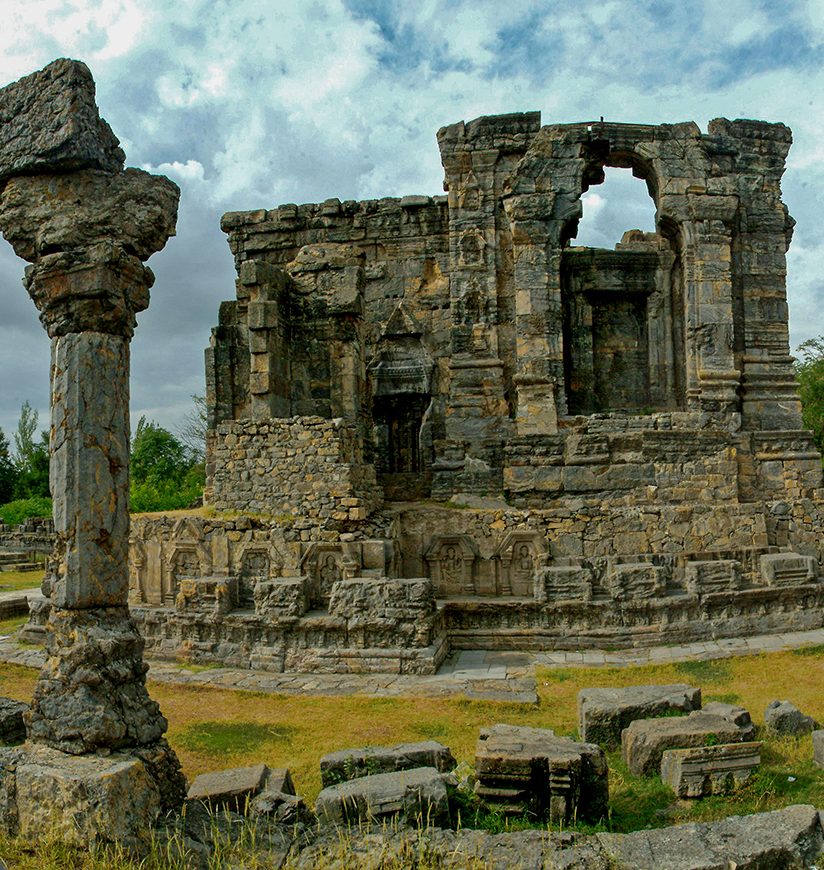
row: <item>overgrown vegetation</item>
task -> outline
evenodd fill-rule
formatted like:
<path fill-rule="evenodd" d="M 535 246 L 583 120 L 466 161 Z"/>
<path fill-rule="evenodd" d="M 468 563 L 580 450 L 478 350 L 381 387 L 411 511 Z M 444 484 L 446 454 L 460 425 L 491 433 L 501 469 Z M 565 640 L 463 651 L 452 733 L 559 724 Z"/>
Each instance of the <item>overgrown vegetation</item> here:
<path fill-rule="evenodd" d="M 813 431 L 816 443 L 820 450 L 824 450 L 824 335 L 804 342 L 797 348 L 797 352 L 801 355 L 795 366 L 799 385 L 799 394 L 802 404 L 802 413 L 804 425 Z"/>

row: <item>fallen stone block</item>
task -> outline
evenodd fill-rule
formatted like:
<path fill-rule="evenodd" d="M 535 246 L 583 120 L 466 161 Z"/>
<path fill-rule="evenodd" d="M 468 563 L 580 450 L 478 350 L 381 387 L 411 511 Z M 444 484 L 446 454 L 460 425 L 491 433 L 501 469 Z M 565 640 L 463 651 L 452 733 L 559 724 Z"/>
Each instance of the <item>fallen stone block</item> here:
<path fill-rule="evenodd" d="M 815 765 L 824 769 L 824 730 L 817 730 L 812 732 L 813 752 L 813 760 Z"/>
<path fill-rule="evenodd" d="M 714 744 L 744 742 L 750 735 L 750 731 L 740 728 L 726 718 L 701 711 L 695 711 L 686 716 L 673 718 L 643 719 L 632 722 L 622 733 L 622 755 L 631 772 L 638 776 L 649 776 L 658 772 L 663 752 L 668 749 L 698 747 L 706 746 L 710 742 Z"/>
<path fill-rule="evenodd" d="M 377 821 L 399 818 L 409 823 L 439 826 L 449 824 L 449 811 L 447 790 L 443 775 L 433 766 L 365 776 L 324 788 L 318 796 L 315 807 L 319 820 L 338 825 L 356 824 L 362 821 Z"/>
<path fill-rule="evenodd" d="M 423 742 L 401 744 L 393 747 L 369 747 L 341 750 L 323 756 L 320 761 L 321 781 L 324 787 L 370 775 L 417 768 L 432 767 L 443 773 L 453 770 L 458 765 L 449 748 L 435 741 L 421 741 Z"/>
<path fill-rule="evenodd" d="M 818 567 L 817 560 L 811 556 L 806 556 L 795 553 L 771 553 L 760 556 L 760 567 L 762 578 L 768 586 L 781 587 L 813 582 L 817 579 Z"/>
<path fill-rule="evenodd" d="M 765 728 L 773 734 L 784 736 L 802 736 L 810 733 L 819 727 L 818 723 L 811 717 L 801 712 L 797 707 L 787 700 L 782 701 L 774 700 L 767 707 L 765 713 Z"/>
<path fill-rule="evenodd" d="M 23 715 L 29 708 L 29 704 L 0 696 L 0 744 L 11 745 L 23 742 L 26 737 L 26 733 Z"/>
<path fill-rule="evenodd" d="M 665 784 L 669 785 L 679 798 L 698 798 L 709 795 L 726 793 L 748 781 L 753 771 L 760 763 L 760 742 L 744 742 L 682 749 L 670 749 L 663 752 L 661 766 L 661 777 Z"/>
<path fill-rule="evenodd" d="M 210 772 L 199 776 L 190 785 L 187 795 L 187 801 L 197 801 L 207 804 L 213 808 L 225 807 L 238 812 L 246 812 L 253 798 L 264 792 L 279 792 L 294 795 L 295 791 L 288 768 L 270 770 L 264 763 L 252 766 Z"/>
<path fill-rule="evenodd" d="M 537 818 L 568 822 L 573 818 L 596 821 L 606 815 L 608 802 L 608 773 L 603 749 L 591 743 L 581 743 L 556 735 L 552 730 L 504 725 L 496 725 L 481 730 L 475 753 L 476 795 L 509 815 L 520 815 L 526 812 Z"/>
<path fill-rule="evenodd" d="M 813 806 L 798 805 L 770 812 L 746 816 L 734 816 L 715 822 L 686 824 L 625 834 L 597 834 L 597 838 L 612 860 L 610 866 L 638 870 L 713 870 L 724 868 L 798 868 L 815 866 L 824 845 L 824 838 L 818 812 Z"/>
<path fill-rule="evenodd" d="M 752 722 L 750 714 L 746 709 L 736 705 L 723 702 L 716 701 L 705 704 L 702 709 L 704 713 L 721 716 L 743 729 L 747 729 L 751 737 L 755 732 L 755 727 Z"/>
<path fill-rule="evenodd" d="M 634 720 L 660 717 L 676 712 L 688 713 L 701 708 L 701 689 L 685 684 L 643 685 L 620 688 L 590 688 L 581 690 L 578 695 L 578 709 L 579 735 L 583 741 L 598 744 L 606 748 L 618 747 L 621 742 L 621 732 Z"/>
<path fill-rule="evenodd" d="M 161 791 L 143 761 L 127 752 L 116 752 L 109 755 L 70 755 L 42 745 L 27 744 L 23 747 L 0 750 L 0 827 L 8 833 L 16 833 L 24 840 L 37 844 L 46 832 L 63 842 L 81 847 L 93 843 L 118 841 L 129 847 L 145 847 L 148 843 L 151 825 L 159 817 L 162 807 Z"/>

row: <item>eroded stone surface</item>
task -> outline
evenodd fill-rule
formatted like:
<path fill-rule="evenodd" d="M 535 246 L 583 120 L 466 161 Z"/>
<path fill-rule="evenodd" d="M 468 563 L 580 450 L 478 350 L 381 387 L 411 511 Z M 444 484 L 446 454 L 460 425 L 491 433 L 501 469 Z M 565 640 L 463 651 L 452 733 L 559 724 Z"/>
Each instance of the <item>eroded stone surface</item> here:
<path fill-rule="evenodd" d="M 526 812 L 533 816 L 567 824 L 573 818 L 596 821 L 606 815 L 608 803 L 608 770 L 603 750 L 591 743 L 579 743 L 557 735 L 549 729 L 496 725 L 481 730 L 475 753 L 476 795 L 509 815 L 519 815 Z"/>
<path fill-rule="evenodd" d="M 608 748 L 619 746 L 621 741 L 621 733 L 634 719 L 647 719 L 679 712 L 687 713 L 701 708 L 701 689 L 684 684 L 665 685 L 643 685 L 620 688 L 590 688 L 579 691 L 577 702 L 578 706 L 579 734 L 583 741 L 598 744 Z"/>
<path fill-rule="evenodd" d="M 0 697 L 0 744 L 14 744 L 22 742 L 25 738 L 26 734 L 23 715 L 29 708 L 29 704 L 4 697 Z"/>
<path fill-rule="evenodd" d="M 315 807 L 319 818 L 327 823 L 339 825 L 355 824 L 366 820 L 379 821 L 400 817 L 404 821 L 439 826 L 448 824 L 449 814 L 446 784 L 441 773 L 434 768 L 424 767 L 366 776 L 324 788 L 318 796 Z"/>
<path fill-rule="evenodd" d="M 229 769 L 202 774 L 191 783 L 186 796 L 188 801 L 200 801 L 214 808 L 227 807 L 240 812 L 245 812 L 251 805 L 253 799 L 265 792 L 294 795 L 294 789 L 288 769 L 270 770 L 264 763 L 252 766 Z"/>
<path fill-rule="evenodd" d="M 813 762 L 819 767 L 824 768 L 824 730 L 817 730 L 812 732 L 813 754 Z"/>
<path fill-rule="evenodd" d="M 54 173 L 93 167 L 115 172 L 122 169 L 125 156 L 109 125 L 101 119 L 95 101 L 95 85 L 88 68 L 82 62 L 62 58 L 54 61 L 44 68 L 0 89 L 0 180 L 13 176 L 44 172 Z"/>
<path fill-rule="evenodd" d="M 400 744 L 392 747 L 369 747 L 336 751 L 323 756 L 320 761 L 321 780 L 323 787 L 364 776 L 422 767 L 432 767 L 443 773 L 453 770 L 457 763 L 449 748 L 435 741 L 422 741 L 424 742 Z"/>
<path fill-rule="evenodd" d="M 679 798 L 698 798 L 708 795 L 726 793 L 746 783 L 760 762 L 760 742 L 743 742 L 682 749 L 668 749 L 663 752 L 661 764 L 661 776 L 664 783 L 670 786 Z"/>
<path fill-rule="evenodd" d="M 622 755 L 631 772 L 638 776 L 649 776 L 658 772 L 663 751 L 673 748 L 703 747 L 710 740 L 720 743 L 731 743 L 744 742 L 750 738 L 753 729 L 740 728 L 733 722 L 726 718 L 701 711 L 694 711 L 688 715 L 674 718 L 646 719 L 633 721 L 622 733 Z"/>
<path fill-rule="evenodd" d="M 815 730 L 819 727 L 817 722 L 810 716 L 803 713 L 793 704 L 787 700 L 773 700 L 765 710 L 765 726 L 767 730 L 779 735 L 800 736 L 808 734 Z"/>

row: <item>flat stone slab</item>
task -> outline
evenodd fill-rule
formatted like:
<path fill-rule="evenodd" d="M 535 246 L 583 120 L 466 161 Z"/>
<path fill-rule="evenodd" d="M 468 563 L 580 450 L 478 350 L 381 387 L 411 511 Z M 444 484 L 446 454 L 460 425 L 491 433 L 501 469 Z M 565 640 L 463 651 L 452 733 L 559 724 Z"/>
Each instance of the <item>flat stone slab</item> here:
<path fill-rule="evenodd" d="M 56 60 L 44 68 L 0 89 L 0 180 L 16 175 L 63 172 L 93 167 L 115 173 L 123 168 L 125 157 L 118 140 L 107 123 L 101 119 L 95 101 L 95 86 L 90 72 L 84 63 L 63 58 Z"/>
<path fill-rule="evenodd" d="M 43 746 L 28 744 L 23 747 L 0 750 L 0 829 L 18 832 L 22 839 L 37 843 L 46 832 L 63 842 L 84 847 L 94 843 L 119 841 L 128 846 L 144 846 L 149 842 L 151 829 L 161 811 L 161 795 L 142 760 L 127 753 L 113 753 L 107 756 L 90 755 L 74 756 Z"/>
<path fill-rule="evenodd" d="M 612 859 L 610 866 L 640 870 L 719 870 L 723 868 L 809 868 L 815 866 L 824 845 L 818 811 L 813 806 L 798 805 L 771 812 L 746 816 L 733 816 L 717 822 L 687 824 L 627 834 L 597 834 L 598 839 Z"/>
<path fill-rule="evenodd" d="M 264 763 L 252 766 L 235 768 L 201 774 L 190 785 L 187 795 L 187 800 L 200 801 L 214 807 L 228 807 L 242 813 L 253 798 L 265 791 L 280 792 L 291 795 L 295 794 L 289 769 L 270 769 Z"/>
<path fill-rule="evenodd" d="M 356 824 L 363 821 L 381 821 L 398 817 L 411 823 L 418 822 L 434 825 L 448 824 L 449 814 L 447 791 L 443 776 L 434 766 L 361 777 L 325 788 L 318 794 L 315 809 L 320 820 L 337 825 Z"/>
<path fill-rule="evenodd" d="M 774 734 L 786 736 L 802 736 L 810 733 L 819 727 L 817 722 L 811 717 L 803 713 L 793 704 L 787 700 L 782 701 L 774 700 L 767 706 L 765 713 L 765 728 Z"/>
<path fill-rule="evenodd" d="M 821 768 L 824 768 L 824 730 L 817 730 L 812 733 L 813 753 L 813 760 L 815 765 Z"/>
<path fill-rule="evenodd" d="M 724 794 L 748 781 L 753 771 L 760 763 L 761 742 L 744 742 L 682 749 L 671 749 L 663 752 L 661 766 L 661 777 L 665 784 L 669 785 L 679 798 L 698 798 L 714 794 Z"/>
<path fill-rule="evenodd" d="M 557 735 L 550 729 L 522 727 L 499 724 L 481 730 L 475 753 L 476 794 L 487 803 L 494 804 L 505 814 L 520 815 L 527 812 L 535 817 L 567 822 L 574 818 L 596 821 L 606 814 L 608 802 L 607 765 L 603 750 L 595 744 L 577 742 Z"/>
<path fill-rule="evenodd" d="M 579 692 L 577 701 L 580 739 L 586 742 L 596 743 L 606 748 L 618 747 L 621 743 L 621 733 L 633 720 L 653 718 L 677 712 L 687 713 L 701 708 L 701 689 L 685 684 L 642 685 L 619 688 L 587 688 Z"/>
<path fill-rule="evenodd" d="M 751 731 L 739 727 L 726 718 L 701 711 L 694 711 L 688 715 L 674 718 L 646 719 L 633 721 L 622 733 L 622 755 L 631 772 L 638 776 L 650 776 L 658 772 L 663 752 L 668 749 L 699 747 L 706 746 L 708 740 L 717 744 L 743 742 L 749 738 Z"/>
<path fill-rule="evenodd" d="M 431 767 L 441 772 L 447 772 L 452 770 L 458 765 L 449 748 L 435 741 L 424 741 L 420 742 L 400 744 L 392 747 L 369 747 L 340 750 L 323 756 L 320 761 L 321 781 L 324 787 L 370 775 L 417 768 Z"/>
<path fill-rule="evenodd" d="M 11 745 L 23 742 L 26 736 L 23 714 L 29 709 L 29 705 L 23 702 L 0 696 L 0 744 Z"/>

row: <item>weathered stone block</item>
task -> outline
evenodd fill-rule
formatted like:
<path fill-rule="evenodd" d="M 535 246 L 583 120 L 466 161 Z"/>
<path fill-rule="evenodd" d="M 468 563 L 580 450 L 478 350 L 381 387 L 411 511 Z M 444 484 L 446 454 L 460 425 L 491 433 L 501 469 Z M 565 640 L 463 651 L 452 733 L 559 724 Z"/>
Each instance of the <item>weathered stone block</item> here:
<path fill-rule="evenodd" d="M 242 812 L 246 811 L 252 799 L 264 791 L 270 791 L 294 795 L 295 793 L 289 769 L 280 769 L 270 770 L 264 763 L 253 766 L 229 769 L 203 774 L 197 777 L 190 786 L 187 795 L 187 800 L 203 802 L 214 808 L 227 807 L 235 811 Z"/>
<path fill-rule="evenodd" d="M 608 801 L 608 777 L 606 761 L 603 751 L 593 744 L 576 742 L 559 736 L 549 729 L 496 725 L 481 730 L 475 756 L 476 794 L 485 801 L 495 805 L 507 814 L 521 814 L 525 811 L 536 817 L 566 823 L 574 818 L 596 821 L 606 813 Z"/>
<path fill-rule="evenodd" d="M 723 592 L 732 591 L 741 587 L 742 580 L 741 573 L 741 563 L 736 560 L 720 560 L 713 560 L 688 562 L 685 569 L 685 584 L 688 592 L 701 595 L 716 592 Z"/>
<path fill-rule="evenodd" d="M 342 750 L 325 755 L 320 759 L 321 780 L 323 787 L 369 775 L 431 766 L 441 772 L 451 771 L 457 764 L 449 748 L 435 741 L 422 741 L 424 742 L 402 744 L 391 747 L 370 747 Z"/>
<path fill-rule="evenodd" d="M 778 735 L 799 736 L 806 735 L 817 729 L 820 725 L 810 716 L 804 714 L 788 700 L 780 701 L 775 699 L 767 707 L 765 713 L 765 726 L 768 731 Z"/>
<path fill-rule="evenodd" d="M 621 732 L 635 719 L 650 719 L 678 712 L 688 713 L 701 708 L 701 689 L 684 684 L 665 685 L 643 685 L 620 688 L 590 688 L 581 690 L 577 698 L 579 729 L 581 740 L 608 748 L 618 747 L 621 743 Z"/>
<path fill-rule="evenodd" d="M 329 823 L 339 825 L 356 824 L 362 821 L 380 821 L 399 817 L 411 823 L 420 822 L 437 826 L 447 824 L 449 819 L 448 795 L 443 775 L 434 768 L 425 767 L 362 777 L 325 788 L 319 793 L 315 807 L 319 818 Z"/>
<path fill-rule="evenodd" d="M 752 735 L 755 733 L 755 727 L 752 722 L 750 714 L 746 709 L 737 705 L 714 701 L 704 705 L 702 709 L 704 713 L 720 716 L 732 722 Z"/>
<path fill-rule="evenodd" d="M 635 600 L 641 598 L 657 597 L 664 594 L 666 587 L 667 571 L 666 567 L 645 563 L 624 563 L 614 565 L 606 577 L 606 584 L 611 597 L 615 600 Z"/>
<path fill-rule="evenodd" d="M 562 566 L 542 569 L 535 580 L 535 596 L 537 601 L 575 600 L 580 601 L 589 601 L 592 597 L 592 573 L 589 568 L 574 566 Z"/>
<path fill-rule="evenodd" d="M 55 838 L 74 845 L 85 846 L 95 843 L 121 842 L 127 845 L 148 844 L 152 826 L 162 810 L 162 798 L 156 782 L 141 759 L 129 753 L 116 753 L 106 756 L 91 755 L 73 756 L 42 746 L 27 744 L 24 749 L 1 751 L 0 821 L 8 832 L 14 833 L 31 842 L 38 842 L 46 831 Z"/>
<path fill-rule="evenodd" d="M 816 580 L 818 573 L 818 566 L 814 557 L 801 555 L 794 553 L 771 553 L 760 556 L 761 575 L 766 584 L 770 586 L 789 586 L 801 583 L 808 583 Z"/>
<path fill-rule="evenodd" d="M 258 615 L 277 618 L 284 617 L 294 618 L 303 615 L 308 609 L 308 582 L 306 577 L 292 577 L 269 580 L 260 580 L 255 584 L 254 593 L 255 611 Z"/>
<path fill-rule="evenodd" d="M 622 732 L 622 755 L 631 772 L 638 776 L 650 776 L 658 771 L 663 753 L 666 749 L 698 747 L 705 746 L 708 740 L 718 743 L 733 743 L 746 741 L 749 733 L 723 717 L 705 713 L 701 711 L 695 711 L 684 717 L 635 720 Z"/>
<path fill-rule="evenodd" d="M 109 125 L 101 119 L 95 101 L 95 85 L 88 68 L 80 61 L 65 59 L 57 59 L 44 68 L 0 89 L 0 176 L 0 180 L 16 174 L 67 172 L 91 166 L 115 173 L 123 167 L 124 154 Z"/>
<path fill-rule="evenodd" d="M 816 765 L 821 768 L 824 768 L 824 730 L 816 730 L 812 732 L 813 754 L 813 760 Z"/>
<path fill-rule="evenodd" d="M 8 698 L 2 697 L 0 701 L 0 743 L 8 745 L 19 743 L 25 740 L 26 734 L 23 714 L 30 708 L 28 704 Z"/>
<path fill-rule="evenodd" d="M 722 794 L 747 782 L 753 771 L 760 763 L 760 745 L 757 741 L 680 749 L 670 749 L 663 752 L 661 766 L 661 779 L 673 789 L 679 798 L 695 798 L 713 794 Z"/>

